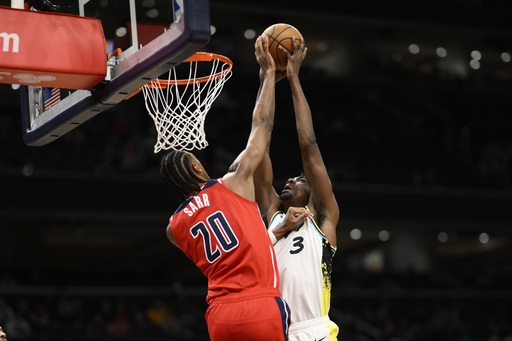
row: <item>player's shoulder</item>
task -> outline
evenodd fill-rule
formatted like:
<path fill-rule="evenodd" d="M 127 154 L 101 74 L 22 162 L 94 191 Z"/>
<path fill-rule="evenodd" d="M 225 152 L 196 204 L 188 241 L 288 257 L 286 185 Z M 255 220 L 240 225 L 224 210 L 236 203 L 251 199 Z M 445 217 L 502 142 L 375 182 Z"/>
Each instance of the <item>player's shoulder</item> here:
<path fill-rule="evenodd" d="M 269 213 L 270 220 L 269 218 L 269 220 L 270 224 L 274 223 L 274 222 L 283 220 L 285 215 L 285 212 L 281 210 L 277 210 L 279 211 L 274 211 L 273 213 Z"/>

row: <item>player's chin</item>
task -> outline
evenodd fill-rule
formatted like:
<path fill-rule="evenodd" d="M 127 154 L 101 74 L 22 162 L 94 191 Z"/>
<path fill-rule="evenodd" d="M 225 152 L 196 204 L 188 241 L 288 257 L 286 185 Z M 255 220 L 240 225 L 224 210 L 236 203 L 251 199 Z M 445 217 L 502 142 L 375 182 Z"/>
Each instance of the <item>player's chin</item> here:
<path fill-rule="evenodd" d="M 288 191 L 289 190 L 284 190 L 279 197 L 279 198 L 281 201 L 285 201 L 291 199 L 293 196 L 292 192 Z"/>

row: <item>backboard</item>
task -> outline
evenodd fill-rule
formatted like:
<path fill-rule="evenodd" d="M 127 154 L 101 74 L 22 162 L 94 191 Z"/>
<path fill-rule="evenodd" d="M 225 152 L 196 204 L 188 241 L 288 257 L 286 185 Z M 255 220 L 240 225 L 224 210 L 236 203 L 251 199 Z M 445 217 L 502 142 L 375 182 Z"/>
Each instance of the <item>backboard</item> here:
<path fill-rule="evenodd" d="M 123 101 L 127 96 L 188 58 L 208 43 L 210 35 L 209 0 L 147 0 L 143 1 L 127 0 L 64 0 L 46 1 L 35 0 L 27 2 L 36 7 L 51 3 L 58 12 L 98 18 L 101 22 L 105 36 L 108 55 L 104 58 L 107 65 L 107 75 L 104 80 L 87 90 L 61 89 L 52 89 L 23 85 L 21 91 L 24 142 L 31 146 L 40 146 L 48 144 L 100 113 Z M 45 105 L 49 99 L 57 97 L 52 106 Z M 38 10 L 50 10 L 46 7 Z"/>

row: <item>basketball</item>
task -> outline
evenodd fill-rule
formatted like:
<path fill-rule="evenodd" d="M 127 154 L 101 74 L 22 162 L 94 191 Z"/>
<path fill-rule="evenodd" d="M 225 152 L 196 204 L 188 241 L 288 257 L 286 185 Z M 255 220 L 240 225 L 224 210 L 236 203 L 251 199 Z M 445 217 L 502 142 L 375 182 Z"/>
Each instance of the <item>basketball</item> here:
<path fill-rule="evenodd" d="M 275 62 L 277 71 L 286 71 L 287 60 L 285 52 L 280 51 L 279 46 L 283 47 L 291 53 L 293 53 L 293 48 L 292 41 L 295 36 L 295 42 L 299 47 L 302 36 L 300 32 L 296 28 L 291 25 L 283 23 L 280 23 L 269 26 L 262 34 L 268 36 L 269 40 L 269 51 L 273 58 Z"/>

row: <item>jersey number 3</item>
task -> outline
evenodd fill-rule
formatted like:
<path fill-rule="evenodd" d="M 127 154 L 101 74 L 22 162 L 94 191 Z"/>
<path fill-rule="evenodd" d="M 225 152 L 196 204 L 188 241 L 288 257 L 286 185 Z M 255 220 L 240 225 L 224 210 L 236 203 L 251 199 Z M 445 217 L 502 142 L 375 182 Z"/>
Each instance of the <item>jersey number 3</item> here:
<path fill-rule="evenodd" d="M 304 249 L 304 243 L 303 245 L 304 239 L 304 238 L 300 236 L 293 238 L 294 245 L 293 243 L 293 246 L 297 248 L 296 249 L 290 250 L 290 254 L 296 254 L 300 252 Z"/>
<path fill-rule="evenodd" d="M 226 218 L 220 210 L 207 217 L 206 223 L 202 221 L 193 226 L 190 231 L 191 235 L 195 238 L 201 234 L 203 238 L 203 244 L 206 258 L 209 263 L 213 263 L 221 257 L 223 252 L 229 252 L 236 248 L 239 244 L 238 240 L 233 231 Z M 212 240 L 212 235 L 216 239 L 222 250 L 222 252 L 217 245 L 213 245 Z"/>

